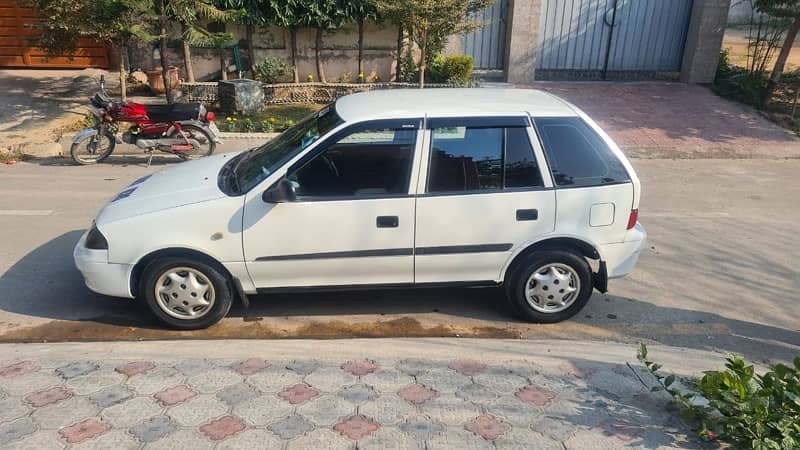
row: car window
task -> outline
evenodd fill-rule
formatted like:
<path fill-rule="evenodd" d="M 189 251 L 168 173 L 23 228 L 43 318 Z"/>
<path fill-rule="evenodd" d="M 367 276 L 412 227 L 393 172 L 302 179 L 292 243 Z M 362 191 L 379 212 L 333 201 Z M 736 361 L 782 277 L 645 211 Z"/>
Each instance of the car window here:
<path fill-rule="evenodd" d="M 416 141 L 417 131 L 413 129 L 378 128 L 362 130 L 347 135 L 339 139 L 289 175 L 289 180 L 297 183 L 297 192 L 299 197 L 323 197 L 372 196 L 404 194 L 408 192 L 413 151 Z"/>
<path fill-rule="evenodd" d="M 428 192 L 451 192 L 485 190 L 496 190 L 506 188 L 537 187 L 542 185 L 540 173 L 535 161 L 526 128 L 522 127 L 455 127 L 432 128 Z"/>
<path fill-rule="evenodd" d="M 535 119 L 535 123 L 550 165 L 554 180 L 557 186 L 571 187 L 579 187 L 603 185 L 630 181 L 630 177 L 623 165 L 606 144 L 580 117 L 549 117 Z"/>

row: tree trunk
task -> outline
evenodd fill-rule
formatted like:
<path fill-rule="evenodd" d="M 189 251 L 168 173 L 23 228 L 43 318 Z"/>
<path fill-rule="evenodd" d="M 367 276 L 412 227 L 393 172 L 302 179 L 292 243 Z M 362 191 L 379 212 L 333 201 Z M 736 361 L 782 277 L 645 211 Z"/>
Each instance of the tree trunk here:
<path fill-rule="evenodd" d="M 184 63 L 186 75 L 187 82 L 195 82 L 195 78 L 193 70 L 192 56 L 191 51 L 189 44 L 186 40 L 187 25 L 182 24 L 183 39 L 182 40 L 182 46 Z"/>
<path fill-rule="evenodd" d="M 175 100 L 173 91 L 170 83 L 169 66 L 167 55 L 167 41 L 168 35 L 167 26 L 168 22 L 166 12 L 166 0 L 160 0 L 159 5 L 159 49 L 161 58 L 162 78 L 164 83 L 166 100 L 168 104 L 173 104 Z"/>
<path fill-rule="evenodd" d="M 365 81 L 364 76 L 365 78 L 363 63 L 364 37 L 364 20 L 359 18 L 358 23 L 358 61 L 357 76 L 360 81 Z"/>
<path fill-rule="evenodd" d="M 320 56 L 322 46 L 323 28 L 316 28 L 315 45 L 315 59 L 317 71 L 318 79 L 319 82 L 325 83 L 327 82 L 325 76 L 323 65 Z"/>
<path fill-rule="evenodd" d="M 419 87 L 421 90 L 424 86 L 424 80 L 426 67 L 427 45 L 427 37 L 428 29 L 420 29 L 420 61 L 418 65 L 419 71 Z"/>
<path fill-rule="evenodd" d="M 120 48 L 119 76 L 120 85 L 121 99 L 123 102 L 127 101 L 127 75 L 125 63 L 125 55 L 127 52 L 127 45 L 121 45 Z"/>
<path fill-rule="evenodd" d="M 300 83 L 299 74 L 297 66 L 297 29 L 294 27 L 290 27 L 291 54 L 291 60 L 293 75 L 293 83 Z"/>
<path fill-rule="evenodd" d="M 250 69 L 251 77 L 252 79 L 256 79 L 256 61 L 254 43 L 254 34 L 255 30 L 253 25 L 246 25 L 246 37 L 248 44 L 248 53 Z"/>
<path fill-rule="evenodd" d="M 395 82 L 400 82 L 402 78 L 402 54 L 403 48 L 404 34 L 402 25 L 398 25 L 397 46 L 396 65 L 395 78 Z"/>
<path fill-rule="evenodd" d="M 782 75 L 789 55 L 792 49 L 795 40 L 800 30 L 800 17 L 795 18 L 788 30 L 783 44 L 776 61 L 766 88 L 762 102 L 762 106 L 766 106 L 769 102 L 776 87 Z"/>
<path fill-rule="evenodd" d="M 224 80 L 228 80 L 227 65 L 225 59 L 225 55 L 224 48 L 220 47 L 219 50 L 219 59 L 221 71 L 221 79 Z"/>

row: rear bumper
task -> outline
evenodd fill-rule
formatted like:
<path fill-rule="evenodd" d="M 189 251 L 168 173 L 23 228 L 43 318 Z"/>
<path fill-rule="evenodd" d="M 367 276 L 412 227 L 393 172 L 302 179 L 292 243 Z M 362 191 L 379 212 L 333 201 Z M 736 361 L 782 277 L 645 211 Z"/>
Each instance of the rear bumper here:
<path fill-rule="evenodd" d="M 108 263 L 108 251 L 87 249 L 85 245 L 86 234 L 85 232 L 74 248 L 73 257 L 76 266 L 83 276 L 86 286 L 95 293 L 116 297 L 133 298 L 129 283 L 132 265 Z"/>
<path fill-rule="evenodd" d="M 600 252 L 606 265 L 607 275 L 609 279 L 622 277 L 630 273 L 634 268 L 642 251 L 645 249 L 647 241 L 647 235 L 643 226 L 637 223 L 633 229 L 629 230 L 624 241 L 620 243 L 607 244 L 599 246 Z"/>

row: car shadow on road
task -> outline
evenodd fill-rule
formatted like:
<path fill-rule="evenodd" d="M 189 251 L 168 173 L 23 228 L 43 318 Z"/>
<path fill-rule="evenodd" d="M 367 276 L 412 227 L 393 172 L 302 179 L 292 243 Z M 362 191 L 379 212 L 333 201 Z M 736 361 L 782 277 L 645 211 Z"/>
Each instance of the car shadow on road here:
<path fill-rule="evenodd" d="M 115 155 L 113 154 L 100 164 L 115 166 L 146 166 L 148 162 L 148 156 L 144 154 L 140 155 Z M 60 156 L 33 158 L 26 160 L 26 162 L 43 166 L 62 167 L 79 165 L 68 156 Z M 157 167 L 170 166 L 184 161 L 176 156 L 164 154 L 156 154 L 149 165 Z"/>
<path fill-rule="evenodd" d="M 8 332 L 0 332 L 0 341 L 19 340 L 62 340 L 210 338 L 270 338 L 452 336 L 585 339 L 631 342 L 645 341 L 689 348 L 737 353 L 759 362 L 789 360 L 800 353 L 800 330 L 785 329 L 740 319 L 732 319 L 713 313 L 653 305 L 645 298 L 626 298 L 595 293 L 588 306 L 574 318 L 563 323 L 546 325 L 524 323 L 515 318 L 500 288 L 468 289 L 418 289 L 266 295 L 253 296 L 249 310 L 237 303 L 226 320 L 207 330 L 184 332 L 163 330 L 140 302 L 107 297 L 89 292 L 72 260 L 72 250 L 83 230 L 75 230 L 48 241 L 21 258 L 0 276 L 0 310 L 22 316 L 0 319 Z M 42 319 L 59 324 L 43 324 Z"/>

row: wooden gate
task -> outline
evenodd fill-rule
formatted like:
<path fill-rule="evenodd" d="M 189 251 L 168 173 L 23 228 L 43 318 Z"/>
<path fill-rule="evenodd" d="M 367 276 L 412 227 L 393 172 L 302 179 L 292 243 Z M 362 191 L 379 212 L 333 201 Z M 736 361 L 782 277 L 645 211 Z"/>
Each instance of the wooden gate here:
<path fill-rule="evenodd" d="M 36 36 L 37 31 L 29 26 L 37 22 L 37 14 L 31 9 L 18 7 L 14 0 L 0 0 L 0 67 L 13 68 L 83 68 L 92 67 L 109 68 L 109 50 L 106 45 L 83 39 L 79 40 L 76 51 L 70 55 L 48 55 L 46 51 L 32 46 L 30 39 Z"/>

